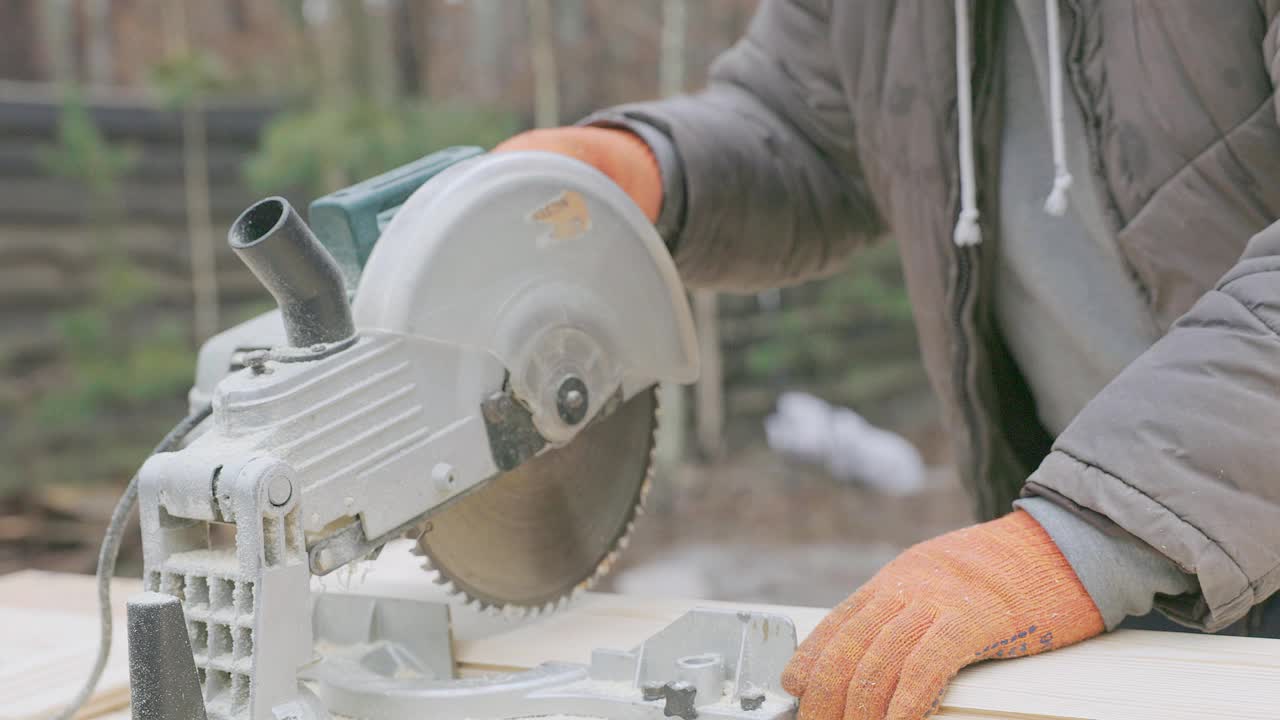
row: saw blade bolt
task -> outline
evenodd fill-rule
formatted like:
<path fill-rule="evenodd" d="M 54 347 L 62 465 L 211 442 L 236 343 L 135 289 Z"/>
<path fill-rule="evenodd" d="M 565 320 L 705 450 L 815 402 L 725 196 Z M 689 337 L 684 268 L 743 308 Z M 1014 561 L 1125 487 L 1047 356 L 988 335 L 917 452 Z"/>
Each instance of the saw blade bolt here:
<path fill-rule="evenodd" d="M 557 392 L 557 410 L 561 420 L 570 425 L 577 425 L 585 418 L 589 404 L 588 390 L 584 382 L 576 376 L 569 376 L 561 382 Z"/>
<path fill-rule="evenodd" d="M 288 503 L 292 497 L 293 488 L 289 478 L 282 474 L 278 474 L 270 480 L 267 490 L 268 499 L 273 506 L 280 507 Z"/>
<path fill-rule="evenodd" d="M 432 470 L 432 478 L 438 490 L 445 493 L 452 492 L 454 488 L 456 479 L 453 465 L 446 463 L 437 463 Z"/>

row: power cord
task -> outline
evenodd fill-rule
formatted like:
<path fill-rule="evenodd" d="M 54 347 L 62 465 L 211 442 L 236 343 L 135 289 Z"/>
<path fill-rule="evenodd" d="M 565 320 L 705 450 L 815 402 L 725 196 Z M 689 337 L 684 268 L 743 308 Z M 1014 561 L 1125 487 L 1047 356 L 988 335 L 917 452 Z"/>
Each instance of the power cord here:
<path fill-rule="evenodd" d="M 71 720 L 87 702 L 97 686 L 105 669 L 109 656 L 112 637 L 112 614 L 110 600 L 110 582 L 114 575 L 119 551 L 128 519 L 137 502 L 138 492 L 138 477 L 135 473 L 115 506 L 105 533 L 99 554 L 96 576 L 100 630 L 98 650 L 94 666 L 84 684 L 76 696 L 53 720 Z M 153 450 L 152 454 L 171 451 L 178 448 L 192 430 L 211 414 L 212 406 L 207 404 L 189 414 L 172 429 Z"/>

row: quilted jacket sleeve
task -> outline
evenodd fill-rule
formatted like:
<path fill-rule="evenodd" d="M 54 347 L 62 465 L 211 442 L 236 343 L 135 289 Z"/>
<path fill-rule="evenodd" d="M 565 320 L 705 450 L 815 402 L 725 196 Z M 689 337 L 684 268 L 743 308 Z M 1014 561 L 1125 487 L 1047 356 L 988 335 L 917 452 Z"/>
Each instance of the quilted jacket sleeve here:
<path fill-rule="evenodd" d="M 846 96 L 832 58 L 828 3 L 821 0 L 764 0 L 746 36 L 713 64 L 708 88 L 698 94 L 621 106 L 593 116 L 589 121 L 642 122 L 662 132 L 674 145 L 678 173 L 683 179 L 684 210 L 669 241 L 683 279 L 692 286 L 745 291 L 797 282 L 833 269 L 855 248 L 881 233 L 880 221 L 860 172 Z"/>
<path fill-rule="evenodd" d="M 1029 479 L 1025 494 L 1048 496 L 1087 515 L 1099 514 L 1170 558 L 1199 581 L 1199 594 L 1157 598 L 1157 606 L 1176 619 L 1211 630 L 1223 628 L 1280 589 L 1280 359 L 1280 226 L 1278 222 L 1252 239 L 1239 263 L 1177 322 L 1166 335 L 1129 366 L 1093 400 L 1058 438 L 1050 455 Z"/>

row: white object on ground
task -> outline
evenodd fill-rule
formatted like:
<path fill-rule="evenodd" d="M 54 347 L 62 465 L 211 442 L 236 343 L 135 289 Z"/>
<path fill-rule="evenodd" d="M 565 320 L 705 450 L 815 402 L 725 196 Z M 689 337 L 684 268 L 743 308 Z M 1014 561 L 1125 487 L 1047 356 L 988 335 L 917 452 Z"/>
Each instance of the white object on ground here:
<path fill-rule="evenodd" d="M 700 542 L 671 547 L 638 565 L 621 569 L 613 579 L 614 590 L 625 595 L 653 597 L 685 597 L 819 607 L 834 606 L 901 552 L 901 547 L 886 543 L 829 542 L 806 544 Z"/>
<path fill-rule="evenodd" d="M 897 433 L 873 426 L 851 409 L 831 405 L 819 398 L 803 392 L 786 392 L 779 397 L 776 412 L 764 420 L 768 445 L 774 450 L 805 461 L 822 465 L 837 479 L 855 482 L 889 495 L 903 496 L 917 493 L 925 487 L 925 466 L 917 448 Z"/>

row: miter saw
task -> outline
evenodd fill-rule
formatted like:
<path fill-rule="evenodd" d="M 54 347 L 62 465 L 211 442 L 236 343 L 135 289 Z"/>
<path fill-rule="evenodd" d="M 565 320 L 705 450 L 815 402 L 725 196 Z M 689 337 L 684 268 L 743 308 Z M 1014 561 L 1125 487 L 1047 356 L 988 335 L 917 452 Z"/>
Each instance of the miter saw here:
<path fill-rule="evenodd" d="M 408 537 L 427 568 L 475 608 L 513 617 L 554 609 L 609 569 L 636 518 L 650 481 L 658 382 L 691 382 L 698 370 L 690 311 L 670 256 L 644 214 L 604 175 L 575 159 L 544 153 L 485 154 L 475 148 L 453 148 L 320 199 L 309 207 L 314 233 L 285 200 L 271 197 L 247 209 L 230 229 L 230 244 L 277 300 L 280 308 L 209 340 L 200 353 L 191 406 L 212 408 L 179 448 L 153 455 L 137 476 L 147 593 L 129 602 L 132 700 L 136 720 L 390 718 L 504 718 L 554 714 L 630 718 L 784 718 L 795 708 L 778 679 L 796 644 L 789 619 L 757 613 L 696 610 L 636 649 L 597 650 L 589 666 L 550 664 L 523 673 L 454 678 L 447 605 L 315 591 L 312 580 L 375 554 L 390 540 Z"/>

